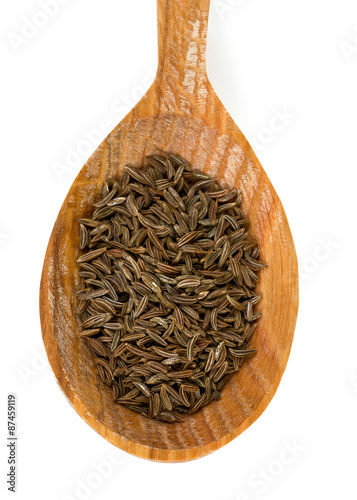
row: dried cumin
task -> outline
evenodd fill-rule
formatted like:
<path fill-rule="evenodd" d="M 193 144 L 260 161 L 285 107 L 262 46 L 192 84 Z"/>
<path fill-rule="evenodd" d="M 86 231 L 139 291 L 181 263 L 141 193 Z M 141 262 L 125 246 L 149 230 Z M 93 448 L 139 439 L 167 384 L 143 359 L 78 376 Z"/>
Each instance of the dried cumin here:
<path fill-rule="evenodd" d="M 234 190 L 222 189 L 206 174 L 192 170 L 186 161 L 175 155 L 148 157 L 143 168 L 127 166 L 118 181 L 104 185 L 101 198 L 95 203 L 92 217 L 79 219 L 79 248 L 83 251 L 77 261 L 82 285 L 77 294 L 78 304 L 77 309 L 82 325 L 80 336 L 92 352 L 101 381 L 112 388 L 114 401 L 145 416 L 169 423 L 182 421 L 182 415 L 193 413 L 219 397 L 223 386 L 232 375 L 240 369 L 243 359 L 256 353 L 249 343 L 261 313 L 254 312 L 254 307 L 262 298 L 254 292 L 260 269 L 267 266 L 259 261 L 259 248 L 252 242 L 247 229 L 248 221 L 240 210 L 241 194 Z"/>

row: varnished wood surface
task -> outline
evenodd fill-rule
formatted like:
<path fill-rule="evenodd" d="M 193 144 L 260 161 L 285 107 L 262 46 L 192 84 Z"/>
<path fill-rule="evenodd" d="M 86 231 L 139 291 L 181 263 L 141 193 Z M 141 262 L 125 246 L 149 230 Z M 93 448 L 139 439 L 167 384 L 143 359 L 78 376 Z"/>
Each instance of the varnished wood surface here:
<path fill-rule="evenodd" d="M 60 386 L 77 413 L 94 429 L 113 444 L 132 454 L 154 460 L 176 462 L 199 458 L 219 448 L 240 434 L 259 417 L 271 400 L 283 375 L 292 343 L 298 308 L 298 271 L 295 249 L 283 207 L 268 178 L 248 143 L 219 100 L 207 79 L 205 58 L 209 0 L 158 0 L 159 52 L 159 68 L 155 82 L 141 101 L 102 143 L 79 173 L 64 202 L 51 235 L 44 263 L 40 294 L 40 310 L 43 338 L 49 360 Z M 258 351 L 256 355 L 244 363 L 242 368 L 224 388 L 221 399 L 186 419 L 184 423 L 166 424 L 145 418 L 113 402 L 111 391 L 102 386 L 98 379 L 95 365 L 84 342 L 78 336 L 80 325 L 75 314 L 75 293 L 79 283 L 75 263 L 79 253 L 79 233 L 77 219 L 89 215 L 103 182 L 115 179 L 126 164 L 141 165 L 146 155 L 171 151 L 188 160 L 194 168 L 216 176 L 221 185 L 236 186 L 243 194 L 243 208 L 251 222 L 251 232 L 261 248 L 261 257 L 270 267 L 261 273 L 258 289 L 263 296 L 260 306 L 263 316 L 251 342 Z"/>

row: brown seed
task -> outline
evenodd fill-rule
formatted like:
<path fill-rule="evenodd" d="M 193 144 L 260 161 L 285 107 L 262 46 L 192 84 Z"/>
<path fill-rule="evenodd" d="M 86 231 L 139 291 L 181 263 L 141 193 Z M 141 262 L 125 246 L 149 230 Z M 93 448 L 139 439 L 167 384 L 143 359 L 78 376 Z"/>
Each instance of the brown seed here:
<path fill-rule="evenodd" d="M 211 369 L 215 361 L 215 350 L 213 349 L 212 348 L 209 352 L 209 353 L 206 364 L 204 370 L 207 374 Z"/>
<path fill-rule="evenodd" d="M 108 313 L 104 313 L 106 314 L 98 314 L 90 317 L 82 323 L 83 328 L 96 328 L 101 327 L 111 319 L 112 315 Z"/>
<path fill-rule="evenodd" d="M 80 226 L 80 249 L 84 249 L 89 243 L 89 237 L 87 229 L 84 224 L 81 223 Z"/>
<path fill-rule="evenodd" d="M 100 308 L 100 312 L 110 313 L 113 315 L 117 314 L 116 313 L 116 310 L 114 306 L 106 299 L 100 298 L 98 298 L 93 301 L 95 305 L 99 308 Z"/>
<path fill-rule="evenodd" d="M 88 300 L 100 297 L 107 294 L 108 292 L 108 290 L 107 289 L 103 289 L 91 290 L 90 289 L 78 294 L 77 297 L 80 300 Z"/>
<path fill-rule="evenodd" d="M 256 350 L 254 349 L 242 350 L 244 349 L 240 350 L 229 349 L 229 352 L 235 357 L 242 357 L 254 354 L 256 353 Z"/>
<path fill-rule="evenodd" d="M 108 249 L 105 247 L 90 251 L 83 255 L 78 259 L 77 260 L 78 263 L 88 262 L 103 254 Z"/>
<path fill-rule="evenodd" d="M 227 240 L 223 246 L 221 254 L 217 265 L 218 265 L 219 268 L 222 268 L 226 262 L 229 255 L 231 246 L 229 242 L 229 240 Z"/>
<path fill-rule="evenodd" d="M 120 356 L 125 352 L 126 348 L 126 344 L 120 344 L 112 353 L 112 357 L 115 358 Z"/>
<path fill-rule="evenodd" d="M 165 408 L 168 410 L 172 410 L 172 405 L 170 400 L 166 389 L 168 387 L 164 384 L 162 384 L 161 387 L 160 392 L 160 396 L 163 408 Z"/>
<path fill-rule="evenodd" d="M 189 413 L 193 413 L 199 409 L 203 404 L 206 398 L 206 394 L 202 394 L 197 400 L 193 406 L 191 408 L 189 412 Z"/>
<path fill-rule="evenodd" d="M 243 265 L 241 266 L 240 266 L 243 279 L 247 286 L 250 288 L 252 287 L 252 282 L 248 272 L 245 266 Z"/>
<path fill-rule="evenodd" d="M 112 371 L 108 362 L 102 358 L 96 358 L 95 361 L 97 364 L 97 365 L 99 364 L 104 367 L 110 379 L 112 379 L 113 376 Z"/>
<path fill-rule="evenodd" d="M 103 344 L 103 343 L 96 339 L 91 338 L 87 338 L 87 341 L 88 343 L 95 353 L 103 356 L 107 356 L 107 351 Z"/>
<path fill-rule="evenodd" d="M 135 381 L 133 382 L 135 386 L 136 387 L 140 390 L 146 395 L 144 396 L 150 397 L 151 393 L 148 387 L 144 384 L 140 382 L 135 382 Z"/>
<path fill-rule="evenodd" d="M 160 372 L 167 373 L 167 368 L 160 363 L 153 361 L 148 361 L 147 364 L 146 364 L 149 369 L 150 370 L 154 373 Z"/>
<path fill-rule="evenodd" d="M 222 341 L 217 347 L 215 351 L 215 352 L 214 356 L 216 361 L 219 359 L 222 349 L 225 344 L 224 345 L 224 341 Z"/>
<path fill-rule="evenodd" d="M 174 379 L 178 379 L 191 378 L 194 373 L 194 371 L 192 370 L 187 370 L 183 371 L 171 372 L 168 374 L 170 378 Z"/>
<path fill-rule="evenodd" d="M 143 313 L 147 306 L 149 299 L 150 298 L 146 295 L 144 296 L 143 296 L 137 308 L 134 313 L 134 318 L 138 317 L 139 316 Z"/>
<path fill-rule="evenodd" d="M 214 226 L 215 226 L 217 221 L 216 216 L 217 216 L 218 200 L 214 201 L 216 202 L 211 203 L 211 205 L 209 211 L 209 219 L 213 227 Z"/>
<path fill-rule="evenodd" d="M 182 280 L 181 279 L 177 285 L 177 288 L 187 288 L 196 287 L 200 285 L 201 281 L 198 277 L 192 277 Z"/>
<path fill-rule="evenodd" d="M 160 271 L 161 271 L 168 274 L 172 274 L 177 275 L 175 274 L 180 274 L 180 270 L 175 267 L 159 262 L 157 262 L 156 265 L 159 270 Z"/>
<path fill-rule="evenodd" d="M 184 406 L 189 407 L 190 407 L 190 402 L 187 394 L 181 384 L 179 391 L 180 398 Z"/>
<path fill-rule="evenodd" d="M 183 359 L 180 357 L 173 357 L 171 358 L 167 358 L 162 361 L 162 364 L 165 365 L 174 365 L 182 362 Z"/>
<path fill-rule="evenodd" d="M 153 417 L 155 417 L 160 413 L 162 405 L 161 402 L 160 396 L 157 392 L 155 395 L 154 393 L 153 408 Z"/>
<path fill-rule="evenodd" d="M 168 411 L 162 411 L 159 415 L 160 419 L 167 422 L 171 422 L 171 423 L 176 421 L 177 419 L 173 413 Z"/>
<path fill-rule="evenodd" d="M 194 239 L 195 239 L 198 234 L 198 231 L 193 231 L 186 234 L 186 235 L 179 239 L 177 243 L 178 247 L 185 245 Z"/>
<path fill-rule="evenodd" d="M 151 329 L 147 329 L 146 332 L 151 338 L 152 339 L 156 342 L 161 345 L 166 346 L 168 345 L 167 342 L 152 330 Z"/>
<path fill-rule="evenodd" d="M 194 348 L 199 336 L 197 335 L 190 339 L 187 345 L 187 357 L 189 361 L 192 361 L 194 357 Z"/>
<path fill-rule="evenodd" d="M 121 335 L 121 331 L 119 329 L 115 334 L 113 338 L 111 346 L 111 350 L 112 352 L 116 350 L 119 344 Z"/>
<path fill-rule="evenodd" d="M 176 303 L 179 304 L 194 304 L 198 301 L 198 297 L 185 295 L 181 294 L 183 295 L 171 295 L 171 300 Z"/>
<path fill-rule="evenodd" d="M 96 329 L 93 329 L 85 330 L 81 332 L 80 331 L 80 336 L 83 337 L 90 337 L 94 336 L 98 333 L 100 332 L 100 328 Z"/>
<path fill-rule="evenodd" d="M 227 299 L 232 306 L 236 309 L 242 311 L 244 310 L 244 306 L 237 300 L 236 300 L 232 297 L 229 295 L 227 295 Z"/>
<path fill-rule="evenodd" d="M 223 377 L 227 370 L 228 364 L 228 363 L 226 360 L 218 369 L 213 377 L 213 381 L 216 382 L 217 382 Z"/>

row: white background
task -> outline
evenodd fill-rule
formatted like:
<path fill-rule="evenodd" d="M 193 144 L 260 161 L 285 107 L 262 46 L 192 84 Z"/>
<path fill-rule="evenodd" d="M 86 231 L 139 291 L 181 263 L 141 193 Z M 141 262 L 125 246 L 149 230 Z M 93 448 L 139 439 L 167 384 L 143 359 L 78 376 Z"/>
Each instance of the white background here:
<path fill-rule="evenodd" d="M 1 325 L 2 344 L 1 361 L 0 425 L 1 497 L 12 498 L 6 490 L 6 393 L 15 392 L 18 398 L 18 499 L 59 500 L 115 498 L 235 500 L 268 499 L 356 499 L 357 342 L 355 312 L 356 254 L 357 24 L 357 0 L 212 0 L 208 44 L 208 74 L 219 97 L 254 147 L 285 207 L 298 251 L 301 277 L 300 311 L 291 357 L 276 396 L 258 421 L 229 445 L 199 461 L 174 465 L 151 463 L 119 452 L 119 461 L 98 475 L 98 463 L 112 461 L 116 448 L 99 436 L 77 416 L 62 394 L 44 356 L 38 312 L 38 291 L 43 260 L 50 233 L 63 199 L 80 168 L 108 132 L 140 98 L 153 79 L 157 65 L 155 0 L 62 0 L 51 20 L 43 17 L 39 0 L 20 0 L 1 3 L 1 79 L 1 195 L 0 199 Z M 272 118 L 280 113 L 286 116 L 278 132 L 269 130 Z M 23 30 L 29 35 L 32 20 L 45 24 L 29 39 L 21 38 Z M 284 451 L 294 446 L 296 455 Z"/>

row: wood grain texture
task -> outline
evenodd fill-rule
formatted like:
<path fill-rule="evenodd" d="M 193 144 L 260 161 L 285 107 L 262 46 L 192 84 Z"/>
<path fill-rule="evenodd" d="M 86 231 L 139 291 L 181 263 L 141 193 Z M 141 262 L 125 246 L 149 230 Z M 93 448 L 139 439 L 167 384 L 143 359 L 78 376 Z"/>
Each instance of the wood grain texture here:
<path fill-rule="evenodd" d="M 269 180 L 248 143 L 219 100 L 207 79 L 205 54 L 209 6 L 209 0 L 158 0 L 159 64 L 156 80 L 145 96 L 98 148 L 80 172 L 67 195 L 52 232 L 44 263 L 40 294 L 40 310 L 43 339 L 51 366 L 64 393 L 79 415 L 100 434 L 113 444 L 132 454 L 152 460 L 176 462 L 199 458 L 219 448 L 240 434 L 258 418 L 270 402 L 281 380 L 290 352 L 298 309 L 298 267 L 293 241 L 282 205 Z M 141 165 L 147 154 L 173 152 L 188 160 L 194 168 L 215 176 L 222 185 L 238 188 L 243 194 L 243 209 L 251 220 L 251 232 L 261 248 L 261 257 L 270 267 L 261 274 L 258 290 L 263 296 L 260 306 L 263 316 L 251 342 L 259 352 L 244 363 L 242 368 L 224 388 L 221 399 L 186 419 L 183 423 L 167 424 L 145 418 L 113 402 L 111 392 L 98 381 L 95 365 L 85 344 L 79 337 L 80 325 L 74 311 L 75 305 L 74 295 L 79 284 L 75 264 L 79 254 L 79 234 L 77 218 L 88 216 L 104 182 L 115 179 L 126 164 Z"/>

